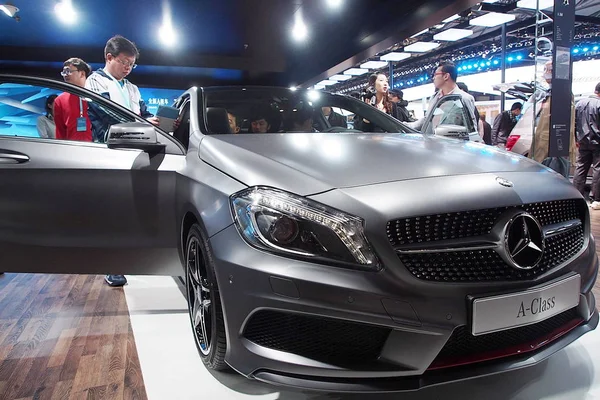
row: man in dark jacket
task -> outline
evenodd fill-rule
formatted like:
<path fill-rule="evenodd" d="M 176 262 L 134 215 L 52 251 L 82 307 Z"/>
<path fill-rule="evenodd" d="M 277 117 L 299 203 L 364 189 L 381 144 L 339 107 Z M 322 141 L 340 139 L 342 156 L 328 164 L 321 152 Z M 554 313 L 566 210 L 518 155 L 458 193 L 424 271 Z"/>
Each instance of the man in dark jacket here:
<path fill-rule="evenodd" d="M 521 113 L 522 107 L 522 103 L 516 101 L 512 106 L 510 111 L 507 110 L 497 116 L 492 127 L 492 144 L 499 147 L 505 148 L 508 137 L 512 131 L 518 120 L 518 117 Z"/>
<path fill-rule="evenodd" d="M 328 121 L 332 128 L 333 127 L 340 127 L 347 128 L 346 118 L 343 116 L 335 112 L 332 108 L 328 106 L 323 106 L 322 109 L 323 114 Z"/>
<path fill-rule="evenodd" d="M 388 97 L 391 102 L 396 104 L 396 109 L 397 109 L 395 117 L 402 122 L 410 122 L 414 121 L 410 114 L 409 110 L 407 108 L 408 102 L 403 99 L 403 92 L 400 90 L 390 89 L 392 90 L 388 90 Z"/>
<path fill-rule="evenodd" d="M 581 99 L 577 104 L 575 108 L 575 124 L 576 144 L 578 148 L 578 153 L 576 161 L 576 168 L 573 183 L 580 193 L 584 194 L 586 179 L 590 166 L 593 168 L 593 177 L 591 194 L 593 195 L 592 209 L 600 209 L 600 184 L 599 180 L 600 176 L 600 82 L 595 86 L 595 94 L 587 98 Z"/>
<path fill-rule="evenodd" d="M 486 115 L 485 113 L 481 113 L 479 114 L 480 118 L 481 123 L 482 121 L 483 127 L 483 140 L 485 144 L 491 145 L 492 143 L 492 138 L 491 133 L 492 129 L 489 123 L 487 123 L 486 119 Z"/>

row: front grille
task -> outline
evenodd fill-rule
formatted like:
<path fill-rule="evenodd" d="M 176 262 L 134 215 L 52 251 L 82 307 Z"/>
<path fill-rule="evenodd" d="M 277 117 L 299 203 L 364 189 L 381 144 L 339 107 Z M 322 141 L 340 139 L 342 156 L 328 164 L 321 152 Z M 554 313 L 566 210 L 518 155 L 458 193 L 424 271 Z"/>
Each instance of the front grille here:
<path fill-rule="evenodd" d="M 584 228 L 580 226 L 571 230 L 547 239 L 545 243 L 545 249 L 543 257 L 539 265 L 531 270 L 518 270 L 506 264 L 497 252 L 491 249 L 468 251 L 458 251 L 439 253 L 427 253 L 399 254 L 399 258 L 409 271 L 416 277 L 423 280 L 443 282 L 471 282 L 494 281 L 514 281 L 531 279 L 542 274 L 575 256 L 582 248 L 584 244 Z"/>
<path fill-rule="evenodd" d="M 506 264 L 497 252 L 491 249 L 467 250 L 452 249 L 447 252 L 398 253 L 399 258 L 413 276 L 423 280 L 441 282 L 469 282 L 514 281 L 532 279 L 571 259 L 584 247 L 584 226 L 578 227 L 546 239 L 543 259 L 536 268 L 529 270 L 518 270 Z M 497 219 L 512 207 L 501 207 L 488 209 L 408 218 L 387 222 L 387 232 L 390 243 L 398 249 L 407 246 L 444 240 L 480 237 L 491 233 Z M 527 204 L 511 208 L 524 210 L 532 215 L 544 226 L 575 220 L 585 221 L 585 205 L 578 199 Z"/>
<path fill-rule="evenodd" d="M 395 220 L 387 222 L 387 231 L 388 239 L 393 246 L 397 246 L 432 242 L 441 240 L 456 239 L 485 235 L 490 233 L 497 218 L 511 208 L 520 208 L 537 218 L 542 226 L 563 222 L 576 219 L 585 220 L 581 206 L 576 199 L 527 204 L 519 207 L 503 207 L 442 214 L 427 215 Z"/>
<path fill-rule="evenodd" d="M 442 350 L 438 355 L 432 365 L 438 365 L 451 364 L 459 360 L 472 359 L 477 359 L 477 355 L 484 359 L 486 354 L 506 350 L 542 339 L 549 334 L 560 329 L 573 321 L 581 318 L 577 312 L 577 308 L 573 308 L 539 323 L 489 334 L 477 336 L 473 336 L 469 331 L 468 326 L 461 326 L 456 328 Z"/>
<path fill-rule="evenodd" d="M 244 337 L 261 346 L 306 357 L 315 360 L 340 366 L 348 366 L 376 362 L 378 357 L 391 329 L 320 317 L 300 315 L 268 310 L 263 310 L 253 314 L 244 331 Z"/>

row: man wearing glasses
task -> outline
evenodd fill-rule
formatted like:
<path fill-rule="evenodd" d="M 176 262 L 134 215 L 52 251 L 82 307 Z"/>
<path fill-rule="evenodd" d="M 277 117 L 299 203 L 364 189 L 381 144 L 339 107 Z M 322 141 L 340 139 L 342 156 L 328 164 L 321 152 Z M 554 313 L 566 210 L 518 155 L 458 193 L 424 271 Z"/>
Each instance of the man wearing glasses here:
<path fill-rule="evenodd" d="M 88 102 L 76 95 L 66 92 L 64 92 L 55 99 L 54 106 L 54 120 L 56 127 L 56 138 L 65 140 L 92 141 L 92 134 L 91 125 L 88 114 Z M 71 58 L 64 62 L 64 66 L 61 74 L 66 82 L 77 86 L 84 87 L 86 82 L 87 77 L 91 74 L 91 69 L 89 65 L 79 58 Z"/>
<path fill-rule="evenodd" d="M 104 54 L 106 63 L 104 68 L 100 68 L 90 75 L 85 84 L 86 88 L 99 94 L 119 104 L 146 119 L 154 125 L 158 125 L 159 120 L 148 111 L 137 86 L 125 79 L 136 66 L 135 62 L 139 55 L 138 50 L 134 43 L 121 36 L 117 35 L 109 39 L 105 47 Z M 90 117 L 93 127 L 94 141 L 105 142 L 106 134 L 111 124 L 119 122 L 107 120 L 111 117 L 100 110 L 95 111 L 93 102 L 90 106 Z M 128 282 L 124 275 L 107 275 L 104 280 L 111 286 L 123 286 Z"/>
<path fill-rule="evenodd" d="M 148 111 L 139 91 L 138 87 L 125 78 L 137 67 L 135 63 L 139 55 L 138 49 L 132 41 L 118 35 L 109 39 L 105 46 L 104 53 L 106 63 L 104 68 L 100 68 L 90 75 L 86 82 L 85 87 L 119 104 L 146 119 L 157 126 L 160 120 Z M 111 121 L 104 121 L 99 117 L 100 113 L 93 113 L 99 116 L 90 115 L 94 128 L 94 141 L 103 142 Z"/>

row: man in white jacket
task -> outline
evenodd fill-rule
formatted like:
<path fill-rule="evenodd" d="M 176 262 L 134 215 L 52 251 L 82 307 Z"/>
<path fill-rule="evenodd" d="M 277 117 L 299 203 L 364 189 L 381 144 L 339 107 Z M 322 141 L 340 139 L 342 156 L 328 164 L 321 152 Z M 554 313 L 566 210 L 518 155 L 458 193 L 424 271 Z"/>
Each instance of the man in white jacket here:
<path fill-rule="evenodd" d="M 109 39 L 104 49 L 105 67 L 94 71 L 87 79 L 85 87 L 121 105 L 146 119 L 154 125 L 158 125 L 159 119 L 149 112 L 142 98 L 138 87 L 125 78 L 136 68 L 136 60 L 139 56 L 139 52 L 135 44 L 122 36 L 117 35 Z M 99 111 L 91 113 L 90 118 L 92 122 L 94 141 L 104 143 L 106 134 L 111 124 L 118 121 L 112 121 L 106 113 Z"/>
<path fill-rule="evenodd" d="M 140 54 L 134 43 L 123 37 L 118 35 L 109 39 L 105 46 L 104 55 L 106 63 L 104 68 L 99 69 L 91 74 L 85 83 L 85 87 L 121 105 L 146 119 L 155 125 L 159 123 L 158 118 L 149 113 L 144 102 L 141 97 L 138 87 L 125 78 L 136 68 L 136 60 Z M 95 142 L 104 142 L 110 125 L 120 122 L 112 119 L 111 116 L 100 110 L 95 109 L 94 104 L 90 103 L 89 115 L 92 124 L 93 138 Z M 126 284 L 127 280 L 124 275 L 106 275 L 105 280 L 110 286 L 122 286 Z"/>

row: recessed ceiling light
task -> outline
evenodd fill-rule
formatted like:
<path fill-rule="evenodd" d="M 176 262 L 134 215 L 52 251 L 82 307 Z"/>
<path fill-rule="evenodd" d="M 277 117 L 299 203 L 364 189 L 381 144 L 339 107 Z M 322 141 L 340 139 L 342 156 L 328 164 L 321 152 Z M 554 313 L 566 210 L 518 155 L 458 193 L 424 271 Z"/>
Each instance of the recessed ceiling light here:
<path fill-rule="evenodd" d="M 434 49 L 440 46 L 440 44 L 439 43 L 429 42 L 416 42 L 406 47 L 405 46 L 404 51 L 409 52 L 426 52 Z"/>
<path fill-rule="evenodd" d="M 453 22 L 454 21 L 461 18 L 458 14 L 456 14 L 452 16 L 443 20 L 442 22 L 445 23 Z"/>
<path fill-rule="evenodd" d="M 177 43 L 177 35 L 173 28 L 171 24 L 167 23 L 163 23 L 163 25 L 159 28 L 158 32 L 160 41 L 165 45 L 167 46 L 171 46 Z"/>
<path fill-rule="evenodd" d="M 429 28 L 425 29 L 411 36 L 411 38 L 414 38 L 428 32 L 429 30 Z"/>
<path fill-rule="evenodd" d="M 323 86 L 327 86 L 332 85 L 339 83 L 337 81 L 329 80 L 324 80 L 319 82 L 315 85 Z"/>
<path fill-rule="evenodd" d="M 387 65 L 387 62 L 383 61 L 369 61 L 360 65 L 360 68 L 372 69 L 376 69 L 384 67 Z"/>
<path fill-rule="evenodd" d="M 508 22 L 514 21 L 516 17 L 514 14 L 507 14 L 501 13 L 491 12 L 484 15 L 475 18 L 469 21 L 470 25 L 480 26 L 487 27 L 492 27 L 496 26 L 501 25 Z"/>
<path fill-rule="evenodd" d="M 337 74 L 329 78 L 330 80 L 339 81 L 345 81 L 349 79 L 352 79 L 352 76 L 348 75 Z"/>
<path fill-rule="evenodd" d="M 367 69 L 355 68 L 351 68 L 347 70 L 342 74 L 349 75 L 354 75 L 359 76 L 357 75 L 362 75 L 369 72 L 369 70 Z"/>
<path fill-rule="evenodd" d="M 433 38 L 434 40 L 449 41 L 457 41 L 472 35 L 473 31 L 472 30 L 451 28 L 437 34 Z"/>
<path fill-rule="evenodd" d="M 411 57 L 411 53 L 401 52 L 392 52 L 379 57 L 383 61 L 400 61 Z"/>
<path fill-rule="evenodd" d="M 522 8 L 533 9 L 537 9 L 537 5 L 538 1 L 536 0 L 521 0 L 517 2 L 517 7 Z M 539 8 L 540 10 L 553 8 L 554 4 L 554 0 L 539 0 Z"/>

